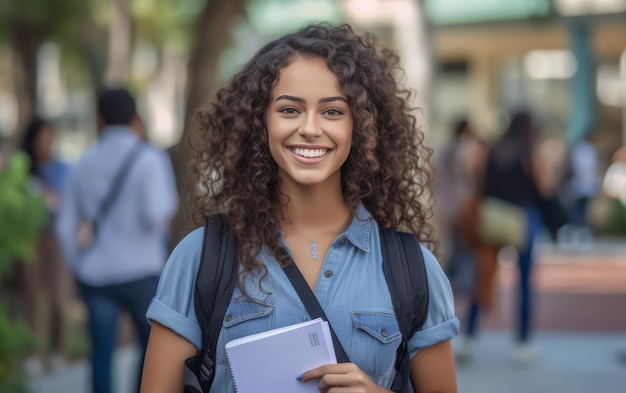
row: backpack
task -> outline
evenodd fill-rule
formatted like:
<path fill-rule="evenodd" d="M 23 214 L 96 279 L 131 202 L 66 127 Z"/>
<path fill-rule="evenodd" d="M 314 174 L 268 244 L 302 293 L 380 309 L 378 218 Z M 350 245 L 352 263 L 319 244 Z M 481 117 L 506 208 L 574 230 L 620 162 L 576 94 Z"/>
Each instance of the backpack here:
<path fill-rule="evenodd" d="M 202 349 L 194 356 L 186 360 L 184 368 L 184 377 L 185 393 L 208 393 L 212 382 L 215 368 L 215 349 L 225 313 L 230 302 L 235 285 L 237 272 L 235 260 L 236 243 L 224 215 L 219 215 L 206 218 L 200 265 L 197 272 L 194 295 L 195 311 L 202 330 Z M 428 285 L 423 255 L 417 238 L 412 234 L 385 229 L 381 229 L 381 244 L 383 259 L 383 270 L 389 288 L 396 317 L 402 337 L 396 356 L 396 375 L 391 388 L 394 392 L 413 393 L 410 379 L 410 362 L 407 344 L 410 337 L 423 326 L 428 314 Z"/>

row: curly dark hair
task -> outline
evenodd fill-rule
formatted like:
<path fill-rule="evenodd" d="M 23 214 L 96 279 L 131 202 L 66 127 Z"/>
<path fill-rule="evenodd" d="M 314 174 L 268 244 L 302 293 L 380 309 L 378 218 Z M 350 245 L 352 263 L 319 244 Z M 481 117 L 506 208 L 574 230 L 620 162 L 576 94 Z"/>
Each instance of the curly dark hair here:
<path fill-rule="evenodd" d="M 432 216 L 431 195 L 432 170 L 429 160 L 433 151 L 423 145 L 424 136 L 408 103 L 412 93 L 398 84 L 396 78 L 402 75 L 398 55 L 388 49 L 379 47 L 374 36 L 370 33 L 358 34 L 348 25 L 332 26 L 323 24 L 310 26 L 265 45 L 234 77 L 229 85 L 219 90 L 215 101 L 195 114 L 187 141 L 191 153 L 187 215 L 193 226 L 201 225 L 206 215 L 225 213 L 237 241 L 237 258 L 247 272 L 261 265 L 255 258 L 264 244 L 281 263 L 289 263 L 280 244 L 276 218 L 280 213 L 278 168 L 269 151 L 265 115 L 280 72 L 298 56 L 320 57 L 337 77 L 350 105 L 354 121 L 351 151 L 342 168 L 343 195 L 353 214 L 360 202 L 365 206 L 380 226 L 414 233 L 432 252 L 437 252 L 438 244 L 435 240 L 433 227 L 426 221 Z"/>

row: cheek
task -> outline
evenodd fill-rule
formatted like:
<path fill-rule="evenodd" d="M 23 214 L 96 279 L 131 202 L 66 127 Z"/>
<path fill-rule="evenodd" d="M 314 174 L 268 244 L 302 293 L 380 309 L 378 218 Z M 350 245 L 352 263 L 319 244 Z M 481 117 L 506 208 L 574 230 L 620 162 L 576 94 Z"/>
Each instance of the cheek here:
<path fill-rule="evenodd" d="M 265 139 L 264 143 L 267 147 L 272 158 L 276 161 L 280 154 L 282 150 L 282 142 L 279 136 L 276 132 L 276 128 L 271 128 L 268 122 L 268 127 L 264 135 L 264 139 Z"/>
<path fill-rule="evenodd" d="M 352 124 L 348 124 L 350 125 L 346 127 L 346 131 L 343 133 L 341 143 L 346 149 L 351 150 L 352 148 L 354 134 L 352 126 Z"/>
<path fill-rule="evenodd" d="M 275 142 L 278 138 L 280 140 L 281 130 L 282 129 L 280 119 L 276 119 L 276 117 L 272 116 L 268 116 L 266 119 L 266 132 L 267 138 L 269 143 Z"/>
<path fill-rule="evenodd" d="M 280 153 L 280 147 L 270 142 L 269 147 L 269 152 L 271 156 L 274 161 L 278 161 L 280 157 L 279 155 Z"/>

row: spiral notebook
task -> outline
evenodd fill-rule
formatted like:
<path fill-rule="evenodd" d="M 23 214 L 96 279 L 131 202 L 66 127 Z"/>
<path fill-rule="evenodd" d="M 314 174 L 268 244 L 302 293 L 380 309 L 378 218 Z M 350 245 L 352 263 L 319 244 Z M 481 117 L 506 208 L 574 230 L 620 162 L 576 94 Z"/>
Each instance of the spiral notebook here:
<path fill-rule="evenodd" d="M 227 343 L 225 348 L 233 380 L 237 393 L 263 393 L 267 392 L 318 393 L 317 381 L 300 382 L 295 378 L 306 371 L 326 364 L 337 363 L 336 357 L 328 324 L 320 318 L 309 321 L 248 336 L 233 340 Z"/>

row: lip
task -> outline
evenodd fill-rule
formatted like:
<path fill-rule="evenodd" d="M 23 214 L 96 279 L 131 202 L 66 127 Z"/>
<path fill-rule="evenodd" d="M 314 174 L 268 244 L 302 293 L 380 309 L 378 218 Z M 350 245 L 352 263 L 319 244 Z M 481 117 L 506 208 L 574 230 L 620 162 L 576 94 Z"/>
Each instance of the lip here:
<path fill-rule="evenodd" d="M 291 146 L 288 146 L 287 149 L 296 162 L 307 165 L 311 165 L 320 163 L 324 161 L 329 155 L 329 153 L 333 150 L 324 146 L 300 145 L 295 145 Z M 306 157 L 295 153 L 295 149 L 318 150 L 326 150 L 326 154 L 316 157 Z"/>

